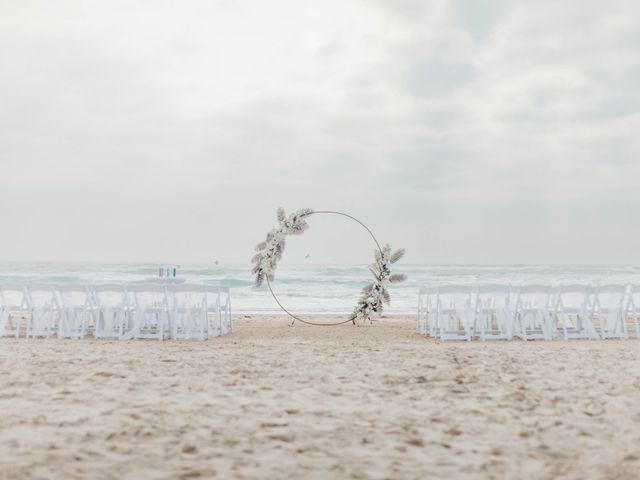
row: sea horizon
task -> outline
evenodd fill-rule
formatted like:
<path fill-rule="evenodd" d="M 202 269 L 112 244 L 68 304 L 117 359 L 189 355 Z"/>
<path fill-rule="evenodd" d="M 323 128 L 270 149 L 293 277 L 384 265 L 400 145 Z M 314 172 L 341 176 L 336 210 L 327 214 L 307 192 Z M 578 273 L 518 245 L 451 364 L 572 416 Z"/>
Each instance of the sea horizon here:
<path fill-rule="evenodd" d="M 0 261 L 0 283 L 37 284 L 100 284 L 107 283 L 140 284 L 152 277 L 158 276 L 160 267 L 177 267 L 177 275 L 189 283 L 230 286 L 233 311 L 240 313 L 277 313 L 281 312 L 265 285 L 256 288 L 250 264 L 197 262 L 169 263 L 143 262 L 39 262 Z M 640 284 L 640 266 L 626 265 L 567 265 L 533 264 L 496 265 L 484 264 L 449 264 L 399 263 L 393 272 L 406 274 L 406 282 L 390 286 L 391 303 L 384 311 L 389 314 L 404 314 L 416 312 L 418 288 L 452 284 L 475 285 L 497 283 L 513 285 L 540 284 L 555 286 L 578 283 L 596 286 L 604 284 Z M 347 313 L 352 309 L 361 290 L 371 279 L 366 265 L 310 263 L 282 265 L 275 273 L 274 289 L 283 303 L 292 310 L 301 313 L 313 313 L 324 314 Z"/>

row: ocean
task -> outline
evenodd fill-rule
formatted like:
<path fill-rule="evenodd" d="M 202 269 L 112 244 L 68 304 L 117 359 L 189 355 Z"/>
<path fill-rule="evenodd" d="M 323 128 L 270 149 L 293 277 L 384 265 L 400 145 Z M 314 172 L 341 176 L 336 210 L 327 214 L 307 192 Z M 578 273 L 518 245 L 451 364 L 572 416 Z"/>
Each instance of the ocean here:
<path fill-rule="evenodd" d="M 394 269 L 394 273 L 405 273 L 408 278 L 405 283 L 391 285 L 391 305 L 386 308 L 386 312 L 392 314 L 414 313 L 417 307 L 417 292 L 419 287 L 452 284 L 468 284 L 503 283 L 514 285 L 533 284 L 559 285 L 576 283 L 596 285 L 605 283 L 640 284 L 640 266 L 563 266 L 541 265 L 413 265 L 400 262 Z M 354 307 L 361 288 L 371 279 L 365 265 L 307 265 L 279 266 L 273 287 L 283 303 L 293 312 L 306 313 L 347 313 Z M 159 264 L 145 263 L 48 263 L 0 262 L 0 283 L 53 283 L 60 284 L 143 283 L 147 277 L 158 275 Z M 194 264 L 179 265 L 178 275 L 188 282 L 229 286 L 232 290 L 232 307 L 235 312 L 250 313 L 275 313 L 280 311 L 265 285 L 255 288 L 250 264 L 236 265 Z"/>

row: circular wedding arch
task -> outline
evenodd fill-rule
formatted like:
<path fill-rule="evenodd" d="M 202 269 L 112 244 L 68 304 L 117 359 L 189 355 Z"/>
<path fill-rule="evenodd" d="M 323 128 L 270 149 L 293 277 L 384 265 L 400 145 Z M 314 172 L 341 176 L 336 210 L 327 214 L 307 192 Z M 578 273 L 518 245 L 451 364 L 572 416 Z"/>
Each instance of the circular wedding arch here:
<path fill-rule="evenodd" d="M 299 321 L 306 324 L 314 326 L 336 326 L 345 324 L 351 322 L 355 324 L 355 320 L 349 319 L 337 322 L 322 323 L 305 320 L 292 313 L 283 305 L 273 289 L 269 278 L 267 275 L 266 280 L 269 291 L 280 308 L 290 317 L 295 321 Z M 374 242 L 378 251 L 382 254 L 382 247 L 373 233 L 370 228 L 361 221 L 354 217 L 343 212 L 326 210 L 318 210 L 311 213 L 308 215 L 322 214 L 337 215 L 345 217 L 356 222 L 365 229 Z"/>
<path fill-rule="evenodd" d="M 337 326 L 351 322 L 355 324 L 357 320 L 365 322 L 383 311 L 383 303 L 390 303 L 390 296 L 387 288 L 390 283 L 403 281 L 407 276 L 400 274 L 391 275 L 390 265 L 399 260 L 405 254 L 402 248 L 393 254 L 388 244 L 381 246 L 371 229 L 361 221 L 349 214 L 340 211 L 303 209 L 295 212 L 287 216 L 282 208 L 278 208 L 278 225 L 269 232 L 265 241 L 260 243 L 256 247 L 257 254 L 251 259 L 254 264 L 253 272 L 256 276 L 256 286 L 260 286 L 265 279 L 269 290 L 279 307 L 293 320 L 292 325 L 296 320 L 307 325 L 320 326 Z M 376 247 L 374 264 L 370 265 L 369 270 L 373 277 L 373 281 L 363 288 L 361 296 L 348 319 L 336 322 L 315 322 L 306 320 L 295 314 L 285 307 L 274 291 L 272 283 L 274 279 L 273 272 L 282 256 L 285 244 L 285 240 L 288 235 L 301 235 L 308 227 L 306 218 L 315 214 L 323 214 L 341 216 L 356 222 L 366 231 L 373 241 Z"/>

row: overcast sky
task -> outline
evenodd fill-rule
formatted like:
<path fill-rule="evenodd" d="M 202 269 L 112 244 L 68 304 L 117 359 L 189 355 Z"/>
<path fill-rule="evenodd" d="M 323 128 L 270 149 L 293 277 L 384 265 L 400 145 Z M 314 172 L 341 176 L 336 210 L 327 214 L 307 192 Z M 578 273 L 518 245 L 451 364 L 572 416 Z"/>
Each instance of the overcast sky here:
<path fill-rule="evenodd" d="M 406 262 L 640 264 L 640 4 L 636 1 L 331 1 L 58 1 L 0 0 L 0 260 L 249 261 L 254 246 L 274 223 L 276 207 L 343 210 L 363 219 L 382 241 L 408 248 Z M 313 252 L 315 260 L 360 262 L 372 249 L 367 237 L 338 218 L 311 218 L 312 231 L 293 243 L 294 253 Z"/>

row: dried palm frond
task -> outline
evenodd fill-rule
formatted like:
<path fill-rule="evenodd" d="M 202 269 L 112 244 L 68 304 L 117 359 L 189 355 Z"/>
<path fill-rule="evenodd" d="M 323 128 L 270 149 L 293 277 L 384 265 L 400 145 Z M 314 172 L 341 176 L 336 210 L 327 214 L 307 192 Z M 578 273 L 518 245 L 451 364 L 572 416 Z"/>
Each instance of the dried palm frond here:
<path fill-rule="evenodd" d="M 393 283 L 397 283 L 405 281 L 407 278 L 408 277 L 404 274 L 394 274 L 389 276 L 389 282 Z"/>
<path fill-rule="evenodd" d="M 393 264 L 400 260 L 404 255 L 405 253 L 405 249 L 400 249 L 395 252 L 391 256 L 389 259 L 389 263 Z"/>
<path fill-rule="evenodd" d="M 371 283 L 362 288 L 362 294 L 364 295 L 368 295 L 373 289 L 375 284 Z"/>
<path fill-rule="evenodd" d="M 296 212 L 296 215 L 302 218 L 311 214 L 315 211 L 314 210 L 309 208 L 304 208 L 306 209 L 301 209 Z"/>
<path fill-rule="evenodd" d="M 387 289 L 383 289 L 381 292 L 382 299 L 383 299 L 386 304 L 390 304 L 390 295 Z"/>
<path fill-rule="evenodd" d="M 373 265 L 368 268 L 368 269 L 374 278 L 375 279 L 379 281 L 380 279 L 380 272 L 377 267 L 378 266 Z"/>

